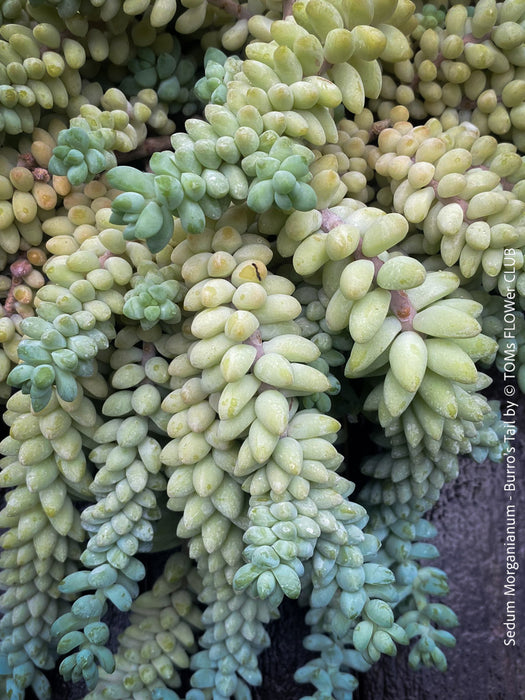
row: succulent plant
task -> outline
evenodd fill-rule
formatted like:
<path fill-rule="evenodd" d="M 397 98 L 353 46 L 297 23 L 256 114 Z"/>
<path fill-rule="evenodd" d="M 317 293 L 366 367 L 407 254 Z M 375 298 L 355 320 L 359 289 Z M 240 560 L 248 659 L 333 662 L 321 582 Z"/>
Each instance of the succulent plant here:
<path fill-rule="evenodd" d="M 86 682 L 86 699 L 203 700 L 252 697 L 250 687 L 262 683 L 257 657 L 271 643 L 266 625 L 278 616 L 285 596 L 307 606 L 305 648 L 314 654 L 293 677 L 315 689 L 304 698 L 352 698 L 359 674 L 408 644 L 410 666 L 445 669 L 457 616 L 439 599 L 448 592 L 447 573 L 433 565 L 435 528 L 428 518 L 445 484 L 458 477 L 459 456 L 500 461 L 511 450 L 515 427 L 485 391 L 498 371 L 525 389 L 523 340 L 525 223 L 523 3 L 513 0 L 434 5 L 404 0 L 307 0 L 289 3 L 195 0 L 178 8 L 175 0 L 5 0 L 0 7 L 0 398 L 9 435 L 0 443 L 0 487 L 6 490 L 0 537 L 0 696 L 23 700 L 29 688 L 41 700 L 52 698 L 47 671 L 57 668 L 67 682 Z M 377 443 L 360 465 L 345 444 L 356 420 Z M 110 631 L 104 617 L 110 605 L 130 617 L 115 653 L 109 650 Z M 163 573 L 147 592 L 144 552 L 170 552 Z"/>

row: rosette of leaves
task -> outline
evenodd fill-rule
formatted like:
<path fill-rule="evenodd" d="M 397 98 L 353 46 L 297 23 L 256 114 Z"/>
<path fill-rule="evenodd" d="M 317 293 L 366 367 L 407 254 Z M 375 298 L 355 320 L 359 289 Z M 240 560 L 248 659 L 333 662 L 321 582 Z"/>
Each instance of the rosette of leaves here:
<path fill-rule="evenodd" d="M 419 39 L 426 29 L 438 27 L 442 27 L 445 19 L 447 10 L 446 6 L 442 4 L 439 6 L 428 3 L 423 5 L 419 11 L 415 15 L 418 21 L 418 25 L 413 31 L 411 36 L 416 39 Z"/>
<path fill-rule="evenodd" d="M 114 200 L 111 222 L 127 225 L 123 235 L 127 240 L 144 239 L 152 252 L 158 252 L 167 244 L 173 233 L 173 216 L 179 216 L 183 228 L 189 233 L 201 233 L 205 227 L 206 217 L 217 220 L 230 204 L 230 185 L 226 176 L 209 168 L 203 168 L 193 153 L 194 142 L 185 134 L 177 134 L 172 138 L 179 137 L 174 143 L 184 140 L 182 147 L 176 148 L 176 152 L 164 151 L 153 154 L 150 163 L 152 173 L 143 173 L 129 166 L 120 166 L 111 170 L 107 175 L 110 184 L 126 191 Z"/>
<path fill-rule="evenodd" d="M 523 87 L 521 54 L 524 39 L 523 20 L 523 8 L 512 2 L 497 3 L 489 0 L 476 3 L 452 3 L 439 6 L 424 5 L 415 16 L 419 23 L 411 32 L 415 54 L 413 62 L 404 61 L 403 65 L 385 64 L 380 102 L 373 103 L 372 108 L 384 118 L 386 101 L 391 105 L 397 102 L 407 106 L 412 117 L 419 120 L 428 115 L 457 123 L 466 119 L 478 126 L 482 134 L 494 134 L 519 144 L 522 150 L 523 123 L 522 118 Z"/>
<path fill-rule="evenodd" d="M 109 340 L 103 332 L 96 328 L 90 328 L 92 317 L 86 325 L 86 313 L 79 312 L 75 314 L 58 314 L 52 323 L 36 316 L 24 319 L 20 324 L 22 332 L 29 337 L 19 342 L 18 349 L 18 356 L 21 361 L 10 373 L 7 378 L 7 385 L 21 387 L 22 393 L 30 394 L 33 409 L 40 412 L 51 399 L 53 386 L 56 386 L 57 394 L 65 401 L 70 402 L 74 400 L 78 391 L 76 377 L 90 377 L 96 372 L 95 358 L 100 349 L 109 347 Z"/>
<path fill-rule="evenodd" d="M 179 322 L 181 318 L 180 308 L 177 304 L 182 298 L 182 287 L 176 280 L 164 279 L 161 274 L 149 271 L 143 276 L 137 276 L 132 281 L 133 289 L 127 292 L 124 298 L 123 314 L 129 318 L 139 321 L 142 328 L 146 330 L 151 329 L 158 321 L 174 324 Z"/>
<path fill-rule="evenodd" d="M 205 75 L 196 82 L 194 89 L 195 95 L 204 103 L 225 104 L 227 96 L 227 84 L 239 70 L 240 59 L 236 56 L 228 56 L 218 49 L 214 47 L 209 47 L 205 53 L 204 60 Z"/>
<path fill-rule="evenodd" d="M 253 210 L 259 213 L 266 211 L 275 204 L 279 208 L 285 211 L 294 209 L 305 211 L 315 208 L 317 201 L 316 193 L 308 183 L 313 178 L 308 168 L 314 156 L 310 150 L 287 137 L 280 137 L 272 146 L 267 154 L 257 151 L 243 159 L 243 169 L 248 176 L 253 177 L 248 193 L 247 204 Z"/>
<path fill-rule="evenodd" d="M 104 130 L 90 131 L 80 126 L 74 126 L 62 131 L 58 134 L 57 144 L 49 163 L 49 170 L 57 175 L 66 176 L 72 185 L 80 185 L 93 180 L 95 176 L 116 165 L 116 158 L 112 151 L 107 148 L 111 147 L 112 135 L 110 129 Z"/>
<path fill-rule="evenodd" d="M 120 89 L 129 97 L 135 96 L 143 89 L 151 89 L 155 91 L 160 102 L 166 103 L 169 114 L 181 112 L 186 116 L 190 116 L 198 109 L 193 92 L 193 86 L 198 66 L 196 58 L 192 55 L 182 56 L 182 49 L 178 40 L 174 38 L 172 50 L 156 53 L 152 46 L 138 48 L 137 54 L 128 64 L 130 74 L 120 83 Z"/>
<path fill-rule="evenodd" d="M 215 151 L 214 142 L 208 138 L 195 141 L 186 134 L 176 134 L 171 138 L 176 152 L 163 151 L 154 154 L 150 160 L 151 173 L 143 173 L 129 166 L 114 167 L 107 175 L 110 185 L 126 191 L 113 200 L 111 223 L 127 225 L 123 236 L 128 240 L 139 239 L 146 240 L 151 252 L 158 252 L 168 243 L 174 230 L 171 215 L 180 217 L 182 226 L 188 233 L 202 233 L 207 217 L 217 221 L 233 199 L 246 199 L 247 206 L 260 214 L 275 205 L 286 210 L 293 208 L 307 211 L 316 205 L 316 193 L 308 183 L 312 178 L 308 166 L 315 156 L 309 149 L 287 137 L 276 137 L 274 132 L 266 139 L 257 138 L 259 145 L 264 140 L 267 151 L 257 150 L 242 159 L 242 169 L 230 163 L 225 163 Z M 237 150 L 236 161 L 242 156 Z"/>
<path fill-rule="evenodd" d="M 127 190 L 113 200 L 110 223 L 127 226 L 122 234 L 126 240 L 144 240 L 151 252 L 159 252 L 171 240 L 174 225 L 172 212 L 181 204 L 184 196 L 181 185 L 175 177 L 163 176 L 157 177 L 150 173 L 143 173 L 129 166 L 119 166 L 106 173 L 110 185 Z"/>

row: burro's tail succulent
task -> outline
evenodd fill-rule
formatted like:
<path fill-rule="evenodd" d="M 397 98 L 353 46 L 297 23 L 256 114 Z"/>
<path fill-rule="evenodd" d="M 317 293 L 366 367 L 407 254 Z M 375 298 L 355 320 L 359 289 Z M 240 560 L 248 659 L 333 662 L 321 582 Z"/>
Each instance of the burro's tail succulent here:
<path fill-rule="evenodd" d="M 70 683 L 84 683 L 86 700 L 251 700 L 251 688 L 265 683 L 257 659 L 270 644 L 269 623 L 278 618 L 285 597 L 305 607 L 307 661 L 293 674 L 308 700 L 349 700 L 358 686 L 358 674 L 407 645 L 409 665 L 445 670 L 458 619 L 441 599 L 448 591 L 429 512 L 461 468 L 460 458 L 503 460 L 514 436 L 489 388 L 495 373 L 515 367 L 516 389 L 525 388 L 521 343 L 525 321 L 524 6 L 515 0 L 485 0 L 437 8 L 408 0 L 308 0 L 240 3 L 230 0 L 126 0 L 5 0 L 0 6 L 0 392 L 8 434 L 0 443 L 0 485 L 6 492 L 0 516 L 0 698 L 54 698 L 54 668 Z M 118 615 L 123 632 L 113 640 L 107 613 Z M 162 557 L 163 571 L 151 588 L 153 555 Z"/>

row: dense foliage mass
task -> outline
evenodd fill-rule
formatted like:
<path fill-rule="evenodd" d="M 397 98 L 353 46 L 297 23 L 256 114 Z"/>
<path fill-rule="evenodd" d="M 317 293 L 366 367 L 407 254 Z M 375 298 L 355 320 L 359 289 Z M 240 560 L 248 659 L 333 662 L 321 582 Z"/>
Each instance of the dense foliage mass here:
<path fill-rule="evenodd" d="M 0 1 L 0 394 L 10 435 L 1 442 L 0 486 L 6 490 L 1 525 L 0 697 L 22 700 L 30 687 L 40 700 L 52 698 L 46 671 L 57 667 L 66 681 L 87 683 L 86 699 L 186 700 L 248 700 L 261 680 L 257 656 L 270 643 L 266 623 L 277 618 L 283 597 L 300 599 L 311 631 L 303 642 L 313 658 L 294 674 L 308 698 L 351 699 L 359 672 L 410 644 L 410 665 L 445 670 L 457 617 L 440 599 L 447 591 L 447 574 L 433 565 L 435 528 L 425 516 L 458 473 L 460 455 L 501 461 L 512 432 L 484 391 L 511 356 L 524 390 L 525 276 L 525 1 L 511 0 L 434 5 L 413 0 L 181 0 L 4 0 Z M 349 424 L 356 423 L 375 443 L 363 464 L 343 457 Z M 140 587 L 146 571 L 140 552 L 171 550 L 163 575 L 149 592 Z M 108 649 L 107 606 L 131 613 L 115 654 Z M 504 330 L 504 310 L 516 319 L 513 339 Z M 181 687 L 184 668 L 191 688 Z"/>

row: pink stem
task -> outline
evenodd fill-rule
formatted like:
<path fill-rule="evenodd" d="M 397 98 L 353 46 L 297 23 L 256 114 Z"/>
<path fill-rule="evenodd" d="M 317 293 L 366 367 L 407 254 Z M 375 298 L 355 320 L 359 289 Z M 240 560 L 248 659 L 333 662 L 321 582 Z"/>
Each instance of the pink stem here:
<path fill-rule="evenodd" d="M 464 44 L 465 45 L 469 43 L 479 44 L 482 43 L 487 40 L 491 38 L 491 34 L 490 32 L 479 38 L 477 38 L 471 33 L 463 36 L 462 40 Z"/>
<path fill-rule="evenodd" d="M 31 152 L 27 152 L 19 155 L 17 163 L 17 166 L 26 168 L 32 170 L 37 167 L 39 167 L 34 157 Z"/>
<path fill-rule="evenodd" d="M 105 261 L 110 258 L 115 254 L 111 253 L 108 249 L 103 255 L 99 256 L 99 262 L 101 266 L 104 266 Z"/>
<path fill-rule="evenodd" d="M 374 278 L 376 277 L 379 270 L 385 262 L 376 256 L 370 257 L 367 256 L 362 253 L 362 240 L 360 240 L 357 248 L 353 255 L 355 259 L 363 259 L 372 261 L 374 265 Z"/>
<path fill-rule="evenodd" d="M 17 286 L 22 283 L 24 277 L 33 271 L 33 266 L 25 259 L 21 258 L 10 264 L 10 271 L 12 276 L 11 281 L 11 285 L 6 297 L 4 308 L 7 315 L 10 316 L 17 312 L 16 306 L 17 302 L 14 296 L 14 291 Z"/>
<path fill-rule="evenodd" d="M 31 264 L 25 258 L 21 258 L 13 262 L 10 266 L 10 270 L 13 278 L 18 277 L 22 278 L 26 276 L 32 272 L 33 268 Z"/>
<path fill-rule="evenodd" d="M 402 290 L 390 290 L 391 299 L 390 304 L 390 309 L 402 324 L 402 330 L 412 330 L 412 324 L 414 316 L 417 312 L 410 300 L 406 292 Z M 322 222 L 321 227 L 323 231 L 327 232 L 339 225 L 345 223 L 343 219 L 329 211 L 327 208 L 321 211 L 322 217 Z M 362 249 L 362 241 L 360 241 L 356 250 L 353 254 L 355 259 L 367 259 L 373 262 L 375 271 L 374 278 L 375 279 L 379 270 L 384 263 L 381 259 L 376 256 L 369 257 L 363 254 Z"/>
<path fill-rule="evenodd" d="M 322 220 L 321 227 L 323 231 L 327 233 L 332 229 L 339 225 L 344 223 L 344 220 L 338 216 L 334 214 L 328 209 L 321 210 Z"/>
<path fill-rule="evenodd" d="M 284 0 L 283 3 L 283 19 L 287 19 L 285 18 L 291 15 L 292 15 L 293 9 L 293 5 L 295 1 L 296 0 Z"/>
<path fill-rule="evenodd" d="M 252 364 L 252 366 L 264 355 L 264 351 L 262 345 L 263 343 L 261 333 L 258 328 L 245 342 L 245 344 L 252 346 L 256 348 L 256 355 Z"/>
<path fill-rule="evenodd" d="M 47 183 L 52 179 L 47 168 L 40 167 L 34 157 L 29 151 L 18 156 L 17 166 L 26 168 L 32 172 L 34 180 Z"/>
<path fill-rule="evenodd" d="M 433 188 L 435 193 L 438 200 L 445 205 L 453 203 L 458 203 L 460 206 L 464 214 L 463 219 L 465 223 L 469 224 L 473 223 L 474 219 L 470 219 L 466 216 L 466 212 L 470 203 L 466 200 L 456 196 L 445 198 L 439 196 L 437 192 L 439 181 L 432 179 L 429 184 Z"/>
<path fill-rule="evenodd" d="M 399 321 L 401 322 L 402 330 L 412 330 L 413 319 L 417 312 L 410 300 L 406 292 L 402 290 L 391 290 L 391 295 L 390 308 Z"/>

